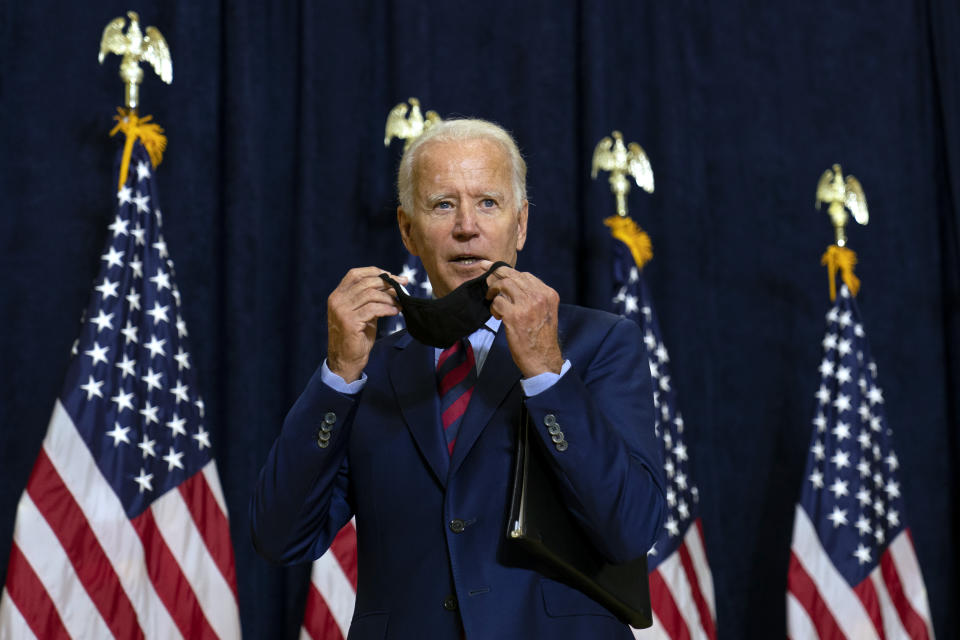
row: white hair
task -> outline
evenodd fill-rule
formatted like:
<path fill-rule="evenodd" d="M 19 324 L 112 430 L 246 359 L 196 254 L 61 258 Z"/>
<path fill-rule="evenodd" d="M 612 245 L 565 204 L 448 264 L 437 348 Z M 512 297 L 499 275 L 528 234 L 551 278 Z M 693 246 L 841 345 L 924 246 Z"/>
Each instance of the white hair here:
<path fill-rule="evenodd" d="M 503 128 L 496 124 L 482 119 L 450 119 L 437 122 L 428 128 L 405 150 L 398 169 L 397 187 L 400 206 L 409 214 L 413 213 L 414 188 L 413 181 L 414 169 L 424 147 L 431 143 L 473 140 L 488 140 L 498 145 L 510 159 L 515 206 L 519 207 L 526 198 L 526 164 L 513 137 Z"/>

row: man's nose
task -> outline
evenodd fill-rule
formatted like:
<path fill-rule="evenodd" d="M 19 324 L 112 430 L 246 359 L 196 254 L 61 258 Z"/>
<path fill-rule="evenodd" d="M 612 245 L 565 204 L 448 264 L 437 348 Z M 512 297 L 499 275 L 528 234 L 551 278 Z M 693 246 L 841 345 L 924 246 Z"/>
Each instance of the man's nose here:
<path fill-rule="evenodd" d="M 469 239 L 479 234 L 478 217 L 476 211 L 469 207 L 465 207 L 458 210 L 453 231 L 454 235 L 457 239 Z"/>

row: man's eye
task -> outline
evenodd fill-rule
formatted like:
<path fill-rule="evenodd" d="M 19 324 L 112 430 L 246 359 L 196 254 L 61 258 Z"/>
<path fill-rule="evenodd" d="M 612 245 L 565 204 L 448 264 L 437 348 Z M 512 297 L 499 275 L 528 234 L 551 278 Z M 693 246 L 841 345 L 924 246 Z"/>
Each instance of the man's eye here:
<path fill-rule="evenodd" d="M 493 199 L 490 198 L 486 198 L 481 201 L 481 206 L 485 208 L 491 208 L 497 206 L 497 202 Z"/>
<path fill-rule="evenodd" d="M 452 208 L 453 204 L 447 201 L 441 201 L 441 202 L 436 203 L 435 208 L 440 209 L 448 209 Z"/>

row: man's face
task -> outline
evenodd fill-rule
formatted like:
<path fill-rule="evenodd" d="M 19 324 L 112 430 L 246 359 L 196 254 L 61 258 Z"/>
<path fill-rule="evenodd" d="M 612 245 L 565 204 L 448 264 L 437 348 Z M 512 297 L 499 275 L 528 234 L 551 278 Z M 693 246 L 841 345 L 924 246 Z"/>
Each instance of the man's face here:
<path fill-rule="evenodd" d="M 515 267 L 518 252 L 525 243 L 528 202 L 515 203 L 509 156 L 495 143 L 484 139 L 428 143 L 421 151 L 413 173 L 414 193 L 412 213 L 398 207 L 398 222 L 404 243 L 410 253 L 421 258 L 437 297 L 442 297 L 464 282 L 483 274 L 483 269 L 478 264 L 479 260 L 503 261 Z"/>

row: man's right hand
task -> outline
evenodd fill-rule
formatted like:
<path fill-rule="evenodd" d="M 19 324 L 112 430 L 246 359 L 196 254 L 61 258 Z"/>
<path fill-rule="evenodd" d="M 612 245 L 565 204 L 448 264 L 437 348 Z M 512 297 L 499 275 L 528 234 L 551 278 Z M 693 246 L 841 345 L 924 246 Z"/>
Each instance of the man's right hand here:
<path fill-rule="evenodd" d="M 330 371 L 340 376 L 349 384 L 361 377 L 376 338 L 377 318 L 397 315 L 400 311 L 395 292 L 389 284 L 379 277 L 381 273 L 386 273 L 402 284 L 407 284 L 407 278 L 390 274 L 386 270 L 375 267 L 352 268 L 328 298 L 328 346 L 327 365 Z"/>

